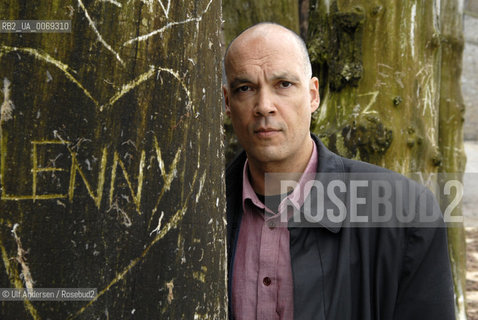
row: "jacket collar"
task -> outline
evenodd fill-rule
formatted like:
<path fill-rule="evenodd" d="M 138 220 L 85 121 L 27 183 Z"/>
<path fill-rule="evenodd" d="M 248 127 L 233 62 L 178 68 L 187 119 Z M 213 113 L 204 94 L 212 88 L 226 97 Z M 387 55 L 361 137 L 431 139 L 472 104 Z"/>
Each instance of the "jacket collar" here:
<path fill-rule="evenodd" d="M 228 213 L 229 223 L 233 224 L 228 226 L 228 231 L 231 232 L 231 229 L 236 229 L 240 219 L 233 218 L 236 214 L 240 214 L 238 209 L 241 203 L 240 199 L 242 194 L 242 171 L 246 158 L 244 150 L 228 167 L 226 171 L 226 194 L 229 204 Z M 318 161 L 316 179 L 321 182 L 326 187 L 328 179 L 329 181 L 332 173 L 335 178 L 345 181 L 344 166 L 342 158 L 329 150 L 325 147 L 318 137 L 312 134 L 311 135 L 317 147 Z M 323 219 L 317 224 L 334 233 L 338 233 L 342 226 L 342 222 L 331 221 L 325 214 Z M 336 208 L 325 196 L 324 208 L 330 207 Z M 345 204 L 346 193 L 339 193 L 337 197 Z M 299 226 L 291 226 L 288 228 L 296 228 Z M 231 216 L 232 210 L 236 213 Z M 318 227 L 316 224 L 310 227 Z M 328 173 L 323 176 L 322 173 Z M 230 234 L 227 235 L 229 239 Z"/>
<path fill-rule="evenodd" d="M 341 157 L 327 149 L 317 136 L 310 134 L 316 144 L 318 153 L 318 161 L 316 179 L 326 188 L 328 184 L 333 178 L 345 182 L 345 170 L 343 161 Z M 318 223 L 310 226 L 313 227 L 318 227 L 317 224 L 334 233 L 340 232 L 343 222 L 331 221 L 325 213 L 323 217 Z M 327 208 L 338 209 L 327 196 L 324 196 L 324 211 L 326 212 Z M 338 198 L 344 203 L 346 203 L 346 193 L 337 193 Z M 317 193 L 311 192 L 308 197 L 316 198 L 316 194 Z M 317 199 L 313 199 L 312 201 L 318 201 Z"/>

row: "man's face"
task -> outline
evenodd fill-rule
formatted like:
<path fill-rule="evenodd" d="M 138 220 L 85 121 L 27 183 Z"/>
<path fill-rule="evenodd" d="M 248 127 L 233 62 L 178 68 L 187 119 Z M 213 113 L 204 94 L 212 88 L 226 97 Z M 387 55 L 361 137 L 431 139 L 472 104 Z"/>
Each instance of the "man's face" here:
<path fill-rule="evenodd" d="M 303 155 L 306 144 L 310 139 L 309 129 L 312 112 L 316 110 L 319 104 L 318 85 L 317 78 L 307 79 L 305 72 L 303 57 L 296 41 L 292 39 L 290 35 L 276 32 L 259 35 L 241 35 L 246 39 L 238 38 L 230 49 L 226 61 L 227 78 L 228 84 L 223 89 L 226 106 L 226 113 L 231 119 L 233 127 L 239 141 L 247 153 L 249 160 L 264 164 L 271 163 L 294 163 L 293 159 Z"/>

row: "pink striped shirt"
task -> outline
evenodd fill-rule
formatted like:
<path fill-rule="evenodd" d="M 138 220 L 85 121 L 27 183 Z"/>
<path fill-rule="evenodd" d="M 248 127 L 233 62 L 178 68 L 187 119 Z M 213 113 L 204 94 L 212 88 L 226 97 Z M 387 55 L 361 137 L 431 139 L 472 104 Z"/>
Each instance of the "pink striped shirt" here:
<path fill-rule="evenodd" d="M 277 227 L 270 222 L 278 220 L 279 216 L 277 212 L 270 216 L 264 216 L 264 210 L 270 211 L 258 198 L 251 185 L 248 175 L 248 163 L 246 159 L 243 172 L 243 190 L 242 201 L 244 213 L 242 219 L 236 247 L 233 269 L 232 292 L 232 307 L 235 320 L 249 320 L 253 319 L 270 320 L 284 320 L 293 319 L 293 284 L 289 246 L 289 230 L 285 227 Z M 304 195 L 295 190 L 302 190 L 307 180 L 317 171 L 317 149 L 314 142 L 313 152 L 304 173 L 299 181 L 300 188 L 296 188 L 287 198 L 297 205 L 302 206 Z"/>

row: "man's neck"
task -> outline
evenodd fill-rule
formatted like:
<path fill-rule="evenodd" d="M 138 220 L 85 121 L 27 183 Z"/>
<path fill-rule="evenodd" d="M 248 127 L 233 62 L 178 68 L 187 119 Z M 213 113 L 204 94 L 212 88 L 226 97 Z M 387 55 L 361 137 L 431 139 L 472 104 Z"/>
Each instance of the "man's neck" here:
<path fill-rule="evenodd" d="M 249 177 L 253 188 L 255 192 L 264 195 L 274 195 L 280 193 L 280 181 L 284 179 L 298 181 L 305 170 L 312 154 L 314 141 L 310 138 L 306 144 L 305 151 L 300 153 L 298 156 L 286 161 L 276 162 L 261 163 L 254 161 L 248 161 Z M 268 175 L 267 188 L 266 189 L 265 173 L 277 173 L 277 175 Z"/>

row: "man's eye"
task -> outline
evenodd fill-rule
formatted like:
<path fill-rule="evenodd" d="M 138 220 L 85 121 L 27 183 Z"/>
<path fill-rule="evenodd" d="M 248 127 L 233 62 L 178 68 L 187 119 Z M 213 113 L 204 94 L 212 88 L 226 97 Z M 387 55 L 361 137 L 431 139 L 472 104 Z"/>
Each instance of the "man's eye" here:
<path fill-rule="evenodd" d="M 280 83 L 280 87 L 283 88 L 288 88 L 292 86 L 292 83 L 288 81 L 281 81 Z"/>
<path fill-rule="evenodd" d="M 240 92 L 245 92 L 250 90 L 250 87 L 248 86 L 241 86 L 237 88 L 237 91 Z"/>

